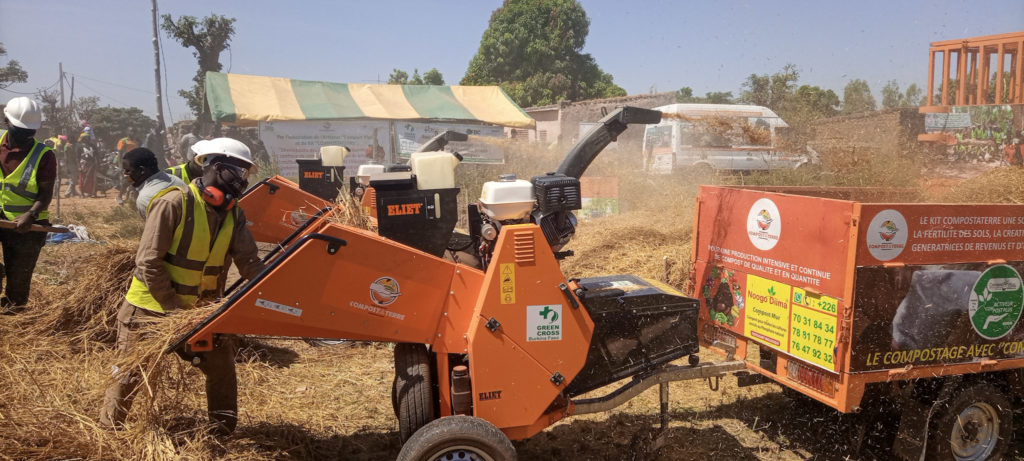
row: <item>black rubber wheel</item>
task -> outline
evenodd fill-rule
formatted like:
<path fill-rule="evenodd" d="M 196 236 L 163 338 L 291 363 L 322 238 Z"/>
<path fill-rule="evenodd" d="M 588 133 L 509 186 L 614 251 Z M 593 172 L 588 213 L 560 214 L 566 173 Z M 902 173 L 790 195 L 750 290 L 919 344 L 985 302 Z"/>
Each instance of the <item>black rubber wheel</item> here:
<path fill-rule="evenodd" d="M 397 373 L 393 380 L 391 388 L 391 400 L 394 413 L 397 419 L 398 416 L 398 397 L 397 399 L 398 391 L 398 380 Z"/>
<path fill-rule="evenodd" d="M 396 461 L 513 461 L 517 459 L 516 451 L 509 439 L 497 427 L 482 419 L 470 416 L 458 415 L 443 418 L 430 422 L 414 434 L 403 446 Z"/>
<path fill-rule="evenodd" d="M 417 430 L 436 418 L 435 404 L 431 368 L 431 358 L 424 344 L 397 343 L 394 350 L 396 379 L 394 389 L 395 389 L 400 440 L 404 442 L 410 438 Z"/>
<path fill-rule="evenodd" d="M 946 402 L 940 403 L 929 427 L 928 459 L 945 461 L 949 460 L 964 461 L 997 460 L 1002 459 L 1010 444 L 1012 436 L 1012 420 L 1013 414 L 1011 402 L 999 389 L 991 385 L 982 383 L 967 386 L 959 390 Z"/>

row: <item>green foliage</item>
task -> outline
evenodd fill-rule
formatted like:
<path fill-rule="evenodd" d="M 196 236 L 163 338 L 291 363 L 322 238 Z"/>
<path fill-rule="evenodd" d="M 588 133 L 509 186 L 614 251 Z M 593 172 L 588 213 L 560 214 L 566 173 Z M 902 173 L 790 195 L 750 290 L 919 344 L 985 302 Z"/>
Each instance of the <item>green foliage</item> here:
<path fill-rule="evenodd" d="M 742 91 L 739 101 L 745 103 L 764 106 L 777 111 L 782 109 L 785 102 L 794 91 L 799 77 L 799 72 L 794 64 L 786 64 L 782 70 L 770 76 L 766 74 L 761 75 L 751 74 L 742 85 Z"/>
<path fill-rule="evenodd" d="M 802 85 L 791 95 L 787 99 L 780 113 L 783 118 L 789 120 L 791 124 L 800 125 L 818 118 L 835 116 L 838 112 L 840 101 L 837 95 L 831 90 L 825 90 L 817 86 Z"/>
<path fill-rule="evenodd" d="M 842 114 L 851 114 L 876 110 L 876 102 L 866 81 L 859 79 L 853 79 L 845 86 L 844 91 Z"/>
<path fill-rule="evenodd" d="M 6 88 L 13 83 L 23 83 L 27 82 L 28 73 L 22 69 L 18 61 L 13 59 L 8 61 L 8 63 L 0 68 L 0 89 Z M 6 56 L 7 52 L 2 42 L 0 42 L 0 57 Z"/>
<path fill-rule="evenodd" d="M 442 74 L 436 68 L 432 68 L 431 70 L 420 76 L 418 69 L 414 69 L 414 72 L 411 78 L 405 71 L 395 68 L 389 76 L 388 84 L 417 85 L 445 85 Z"/>
<path fill-rule="evenodd" d="M 732 92 L 706 92 L 704 97 L 694 97 L 692 89 L 689 87 L 684 87 L 676 91 L 676 101 L 680 103 L 697 103 L 720 104 L 733 104 L 735 101 Z"/>
<path fill-rule="evenodd" d="M 106 106 L 92 109 L 81 113 L 89 122 L 97 136 L 102 139 L 108 148 L 113 149 L 118 139 L 126 135 L 130 131 L 134 133 L 134 139 L 141 144 L 142 139 L 149 130 L 156 126 L 156 122 L 144 114 L 142 110 L 135 107 L 123 108 Z"/>
<path fill-rule="evenodd" d="M 503 5 L 492 13 L 489 26 L 483 34 L 477 54 L 472 59 L 460 84 L 467 85 L 498 85 L 519 105 L 525 107 L 555 103 L 561 100 L 580 100 L 624 96 L 626 91 L 614 83 L 611 75 L 602 71 L 591 55 L 582 52 L 590 22 L 582 6 L 575 0 L 506 0 Z"/>
<path fill-rule="evenodd" d="M 445 85 L 443 76 L 436 68 L 432 68 L 423 75 L 423 80 L 424 84 L 431 85 Z"/>
<path fill-rule="evenodd" d="M 179 17 L 175 23 L 170 16 L 165 14 L 162 18 L 161 28 L 171 37 L 187 48 L 193 48 L 193 56 L 197 58 L 199 67 L 193 79 L 195 85 L 189 90 L 180 90 L 178 94 L 184 98 L 201 126 L 209 125 L 212 121 L 205 93 L 205 75 L 207 71 L 219 72 L 222 68 L 219 59 L 221 52 L 227 48 L 235 31 L 233 25 L 236 19 L 214 14 L 203 18 L 201 22 L 195 17 L 186 15 Z"/>
<path fill-rule="evenodd" d="M 895 80 L 891 80 L 882 88 L 882 107 L 886 108 L 907 107 L 915 107 L 920 105 L 922 101 L 922 90 L 915 84 L 911 84 L 907 89 L 905 93 L 901 92 L 898 84 Z"/>
<path fill-rule="evenodd" d="M 394 69 L 392 73 L 389 76 L 388 84 L 407 84 L 409 78 L 407 73 L 399 69 Z"/>

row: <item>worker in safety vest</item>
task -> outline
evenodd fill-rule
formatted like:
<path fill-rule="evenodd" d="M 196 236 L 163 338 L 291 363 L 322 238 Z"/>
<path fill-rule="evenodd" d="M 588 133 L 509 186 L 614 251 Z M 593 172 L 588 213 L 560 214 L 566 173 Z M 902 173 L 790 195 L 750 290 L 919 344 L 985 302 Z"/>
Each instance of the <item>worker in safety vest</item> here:
<path fill-rule="evenodd" d="M 202 174 L 202 166 L 196 160 L 197 153 L 204 151 L 208 148 L 208 143 L 212 140 L 200 140 L 189 147 L 186 151 L 186 159 L 185 163 L 169 167 L 165 171 L 172 175 L 177 177 L 187 184 L 193 179 Z M 230 138 L 217 138 L 220 139 L 232 139 Z"/>
<path fill-rule="evenodd" d="M 117 157 L 115 161 L 115 165 L 120 165 L 124 155 L 128 152 L 138 147 L 138 143 L 134 139 L 134 134 L 132 130 L 129 130 L 124 137 L 118 140 L 116 147 Z M 116 181 L 118 193 L 117 202 L 120 205 L 124 203 L 124 198 L 129 192 L 131 184 L 125 179 L 121 179 L 120 181 Z"/>
<path fill-rule="evenodd" d="M 197 152 L 196 161 L 203 163 L 202 175 L 188 184 L 187 188 L 171 187 L 156 196 L 150 204 L 136 259 L 136 266 L 129 289 L 117 315 L 118 334 L 117 339 L 118 357 L 128 357 L 140 338 L 139 323 L 157 321 L 179 310 L 212 301 L 221 295 L 231 257 L 243 279 L 253 279 L 264 267 L 257 254 L 257 247 L 246 225 L 246 219 L 236 200 L 247 187 L 247 178 L 253 166 L 250 151 L 240 142 L 227 138 L 217 138 Z M 213 351 L 201 354 L 197 365 L 205 375 L 208 412 L 217 432 L 223 434 L 233 431 L 237 422 L 237 383 L 234 364 L 236 346 L 230 337 L 221 337 Z M 106 390 L 99 422 L 108 427 L 117 427 L 123 423 L 140 380 L 137 369 L 121 372 L 114 367 L 114 381 Z"/>
<path fill-rule="evenodd" d="M 184 188 L 188 186 L 179 178 L 159 169 L 155 154 L 149 149 L 143 147 L 133 149 L 125 153 L 121 161 L 122 170 L 126 181 L 137 190 L 136 206 L 141 217 L 145 220 L 149 205 L 155 197 L 162 194 L 167 188 L 175 186 Z"/>
<path fill-rule="evenodd" d="M 46 237 L 46 232 L 29 232 L 31 224 L 49 224 L 48 206 L 51 200 L 56 179 L 56 157 L 52 150 L 33 138 L 36 130 L 40 128 L 42 116 L 41 106 L 37 102 L 26 97 L 17 97 L 10 100 L 3 109 L 6 130 L 0 129 L 0 169 L 2 173 L 0 184 L 0 214 L 3 221 L 13 221 L 15 228 L 0 228 L 0 243 L 2 247 L 6 278 L 6 291 L 0 299 L 0 309 L 4 313 L 11 314 L 21 310 L 28 300 L 32 275 Z"/>

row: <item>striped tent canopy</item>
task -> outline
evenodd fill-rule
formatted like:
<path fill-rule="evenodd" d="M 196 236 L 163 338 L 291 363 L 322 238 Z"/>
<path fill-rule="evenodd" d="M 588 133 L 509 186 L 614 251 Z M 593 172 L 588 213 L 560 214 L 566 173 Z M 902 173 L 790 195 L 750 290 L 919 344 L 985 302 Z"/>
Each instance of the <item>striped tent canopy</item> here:
<path fill-rule="evenodd" d="M 517 128 L 535 129 L 535 121 L 528 115 L 497 86 L 446 86 L 336 83 L 227 73 L 207 72 L 205 82 L 206 92 L 213 120 L 244 125 L 252 125 L 260 121 L 374 119 L 419 121 L 435 121 L 440 120 L 488 124 Z"/>

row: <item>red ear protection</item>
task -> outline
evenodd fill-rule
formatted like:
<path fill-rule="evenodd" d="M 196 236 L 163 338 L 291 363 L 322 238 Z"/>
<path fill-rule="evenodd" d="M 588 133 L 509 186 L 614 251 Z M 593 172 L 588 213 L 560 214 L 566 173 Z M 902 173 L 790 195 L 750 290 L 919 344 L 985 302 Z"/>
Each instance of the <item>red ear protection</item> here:
<path fill-rule="evenodd" d="M 232 209 L 235 203 L 235 199 L 229 194 L 224 194 L 220 189 L 210 186 L 208 186 L 201 189 L 201 194 L 204 201 L 215 207 L 222 207 L 226 210 Z"/>

